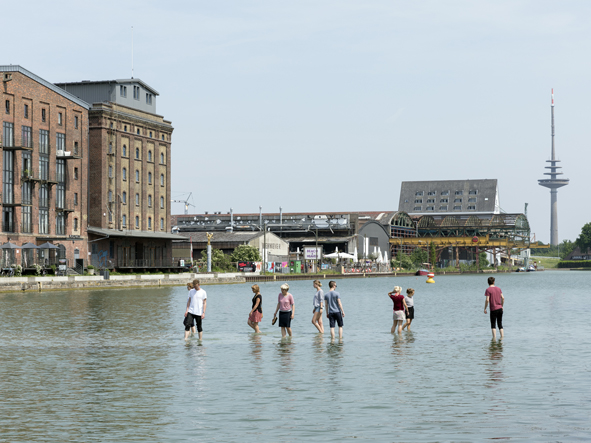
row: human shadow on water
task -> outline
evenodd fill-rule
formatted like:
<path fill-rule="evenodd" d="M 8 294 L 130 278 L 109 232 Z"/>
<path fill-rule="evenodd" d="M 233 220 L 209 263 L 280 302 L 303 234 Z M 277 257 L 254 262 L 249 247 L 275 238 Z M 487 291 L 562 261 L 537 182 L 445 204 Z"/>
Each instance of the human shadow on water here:
<path fill-rule="evenodd" d="M 494 387 L 505 378 L 502 370 L 503 348 L 503 341 L 501 340 L 498 341 L 493 338 L 487 348 L 487 355 L 489 362 L 486 369 L 489 380 L 486 386 L 489 387 Z"/>
<path fill-rule="evenodd" d="M 251 333 L 249 339 L 250 343 L 250 347 L 253 358 L 255 361 L 259 361 L 261 359 L 263 347 L 262 346 L 262 339 L 261 335 L 256 333 Z"/>
<path fill-rule="evenodd" d="M 313 344 L 313 348 L 315 352 L 317 358 L 320 358 L 324 356 L 325 349 L 323 345 L 324 343 L 324 335 L 319 333 L 314 337 Z"/>
<path fill-rule="evenodd" d="M 284 371 L 290 372 L 292 364 L 292 355 L 294 348 L 294 344 L 291 337 L 283 337 L 277 344 L 276 348 L 280 361 L 280 365 Z"/>

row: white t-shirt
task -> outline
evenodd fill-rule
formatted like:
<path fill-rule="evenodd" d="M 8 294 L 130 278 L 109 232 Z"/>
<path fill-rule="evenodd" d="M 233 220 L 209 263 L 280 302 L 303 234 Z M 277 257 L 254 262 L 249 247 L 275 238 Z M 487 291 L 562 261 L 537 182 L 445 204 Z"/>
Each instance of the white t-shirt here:
<path fill-rule="evenodd" d="M 411 297 L 405 296 L 405 300 L 407 305 L 407 307 L 414 307 L 414 302 L 413 298 L 415 297 Z"/>
<path fill-rule="evenodd" d="M 194 315 L 200 316 L 203 315 L 203 301 L 207 298 L 206 291 L 202 289 L 196 290 L 192 288 L 189 292 L 188 299 L 190 302 L 188 312 Z"/>

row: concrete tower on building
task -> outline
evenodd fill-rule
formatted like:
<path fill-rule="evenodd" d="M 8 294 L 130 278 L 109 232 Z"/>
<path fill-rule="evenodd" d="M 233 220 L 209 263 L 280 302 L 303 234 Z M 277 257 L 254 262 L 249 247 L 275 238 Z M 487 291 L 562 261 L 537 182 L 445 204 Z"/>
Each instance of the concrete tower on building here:
<path fill-rule="evenodd" d="M 553 89 L 552 89 L 551 112 L 551 158 L 552 159 L 545 161 L 551 165 L 544 167 L 550 171 L 543 174 L 551 177 L 549 178 L 539 180 L 539 185 L 550 189 L 551 199 L 551 215 L 550 238 L 550 245 L 558 245 L 559 241 L 558 232 L 558 220 L 557 197 L 558 188 L 565 186 L 569 184 L 569 179 L 563 178 L 557 178 L 564 173 L 558 171 L 561 169 L 561 167 L 556 165 L 561 161 L 556 159 L 554 137 L 555 139 L 554 118 L 554 108 Z"/>

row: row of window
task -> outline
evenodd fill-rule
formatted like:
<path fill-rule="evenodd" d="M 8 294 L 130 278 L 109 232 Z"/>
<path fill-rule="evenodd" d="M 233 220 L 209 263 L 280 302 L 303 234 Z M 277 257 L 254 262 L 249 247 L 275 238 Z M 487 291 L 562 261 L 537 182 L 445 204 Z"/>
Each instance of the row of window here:
<path fill-rule="evenodd" d="M 14 127 L 14 123 L 3 122 L 3 131 L 2 142 L 4 147 L 15 147 Z M 21 147 L 34 148 L 32 127 L 28 126 L 21 126 Z M 39 137 L 38 146 L 40 154 L 49 154 L 49 131 L 41 129 L 39 132 Z M 62 151 L 66 150 L 66 135 L 63 133 L 56 133 L 56 151 Z M 73 150 L 75 156 L 82 156 L 82 151 L 77 142 L 75 140 Z"/>
<path fill-rule="evenodd" d="M 440 195 L 442 196 L 446 196 L 450 195 L 450 191 L 445 190 L 447 191 L 441 191 Z M 417 191 L 415 194 L 416 197 L 423 196 L 424 196 L 424 191 Z M 478 194 L 478 190 L 470 190 L 468 194 L 471 195 L 476 195 Z M 454 195 L 459 196 L 463 195 L 463 190 L 458 190 L 460 191 L 455 191 Z M 433 191 L 430 191 L 426 194 L 429 196 L 435 196 L 437 192 Z"/>
<path fill-rule="evenodd" d="M 127 147 L 124 143 L 122 146 L 122 157 L 127 157 Z M 135 159 L 141 160 L 140 156 L 141 154 L 140 148 L 136 148 L 135 153 Z M 152 152 L 150 149 L 148 152 L 148 162 L 152 162 L 153 160 Z M 164 164 L 165 158 L 164 153 L 160 153 L 160 164 Z M 113 146 L 111 141 L 109 144 L 108 152 L 109 154 L 113 154 Z"/>
<path fill-rule="evenodd" d="M 127 192 L 123 191 L 121 196 L 121 200 L 123 204 L 127 204 Z M 140 206 L 140 197 L 139 193 L 135 193 L 135 202 L 136 206 Z M 108 202 L 113 202 L 113 193 L 112 191 L 108 191 Z M 160 208 L 164 210 L 164 197 L 160 196 Z M 152 195 L 148 195 L 148 207 L 152 207 Z"/>
<path fill-rule="evenodd" d="M 448 205 L 443 205 L 439 206 L 439 211 L 447 211 L 448 209 Z M 454 211 L 460 211 L 462 210 L 462 206 L 460 205 L 454 205 L 453 208 Z M 424 209 L 427 211 L 435 211 L 435 206 L 428 206 Z M 476 206 L 472 205 L 468 205 L 466 210 L 476 210 Z M 415 211 L 422 211 L 422 207 L 420 206 L 416 206 L 412 209 Z"/>
<path fill-rule="evenodd" d="M 476 197 L 470 197 L 468 200 L 469 203 L 476 203 L 477 199 Z M 449 199 L 447 198 L 442 198 L 438 201 L 441 203 L 449 203 Z M 436 203 L 436 199 L 427 199 L 426 202 L 428 204 L 432 204 Z M 414 202 L 416 204 L 420 204 L 424 203 L 422 198 L 418 199 L 415 199 Z M 455 198 L 453 202 L 456 203 L 462 203 L 463 199 L 461 198 Z"/>
<path fill-rule="evenodd" d="M 121 223 L 123 228 L 127 228 L 127 217 L 124 213 L 122 216 Z M 135 216 L 135 228 L 138 229 L 140 228 L 140 220 L 139 216 Z M 160 230 L 164 230 L 165 229 L 164 222 L 164 218 L 160 218 Z M 152 218 L 148 216 L 148 229 L 151 230 L 152 228 Z M 112 213 L 109 213 L 109 222 L 112 223 Z"/>
<path fill-rule="evenodd" d="M 128 125 L 123 125 L 123 130 L 124 132 L 128 132 Z M 136 128 L 136 133 L 137 135 L 141 135 L 141 130 L 140 128 Z M 153 132 L 151 131 L 148 132 L 150 138 L 154 137 L 153 136 Z M 165 134 L 161 134 L 161 140 L 165 141 Z M 114 126 L 112 122 L 110 124 L 110 129 L 114 129 Z"/>
<path fill-rule="evenodd" d="M 127 168 L 123 166 L 122 171 L 122 179 L 123 181 L 127 181 Z M 140 171 L 136 169 L 135 174 L 135 180 L 138 184 L 140 181 Z M 108 176 L 109 178 L 113 178 L 113 167 L 109 165 L 108 170 Z M 160 174 L 160 185 L 165 187 L 165 183 L 164 174 Z M 152 172 L 148 172 L 148 184 L 151 185 L 152 183 Z"/>
<path fill-rule="evenodd" d="M 141 90 L 139 86 L 133 86 L 133 98 L 137 100 L 140 100 L 140 96 Z M 127 86 L 121 85 L 120 86 L 120 96 L 126 98 L 127 96 Z M 153 95 L 149 93 L 146 93 L 146 104 L 147 104 L 151 105 L 152 103 Z"/>
<path fill-rule="evenodd" d="M 24 103 L 23 108 L 23 115 L 25 119 L 29 119 L 29 105 Z M 11 104 L 10 100 L 5 100 L 5 113 L 11 115 Z M 41 108 L 41 118 L 42 122 L 46 122 L 47 115 L 46 108 Z M 63 126 L 63 113 L 58 111 L 58 125 Z M 74 115 L 74 127 L 77 129 L 79 126 L 79 117 Z"/>

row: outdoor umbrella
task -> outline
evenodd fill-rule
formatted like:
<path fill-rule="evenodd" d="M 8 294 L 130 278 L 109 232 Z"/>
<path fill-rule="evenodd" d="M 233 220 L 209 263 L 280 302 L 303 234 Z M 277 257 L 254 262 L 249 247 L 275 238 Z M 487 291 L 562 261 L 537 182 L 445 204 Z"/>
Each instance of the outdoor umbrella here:
<path fill-rule="evenodd" d="M 8 243 L 3 244 L 0 248 L 7 251 L 6 252 L 4 262 L 4 266 L 8 266 L 12 263 L 7 263 L 9 262 L 9 258 L 11 254 L 9 251 L 11 250 L 20 249 L 20 247 L 10 242 L 6 242 Z"/>
<path fill-rule="evenodd" d="M 353 259 L 356 258 L 352 255 L 347 253 L 341 252 L 335 252 L 333 253 L 324 255 L 325 258 L 340 258 Z"/>
<path fill-rule="evenodd" d="M 36 246 L 36 245 L 29 242 L 21 246 L 23 250 L 24 266 L 26 267 L 28 266 L 27 259 L 27 255 L 24 250 L 40 249 Z"/>
<path fill-rule="evenodd" d="M 39 246 L 38 245 L 38 249 L 59 249 L 59 247 L 55 245 L 48 242 L 47 242 L 43 244 Z"/>

